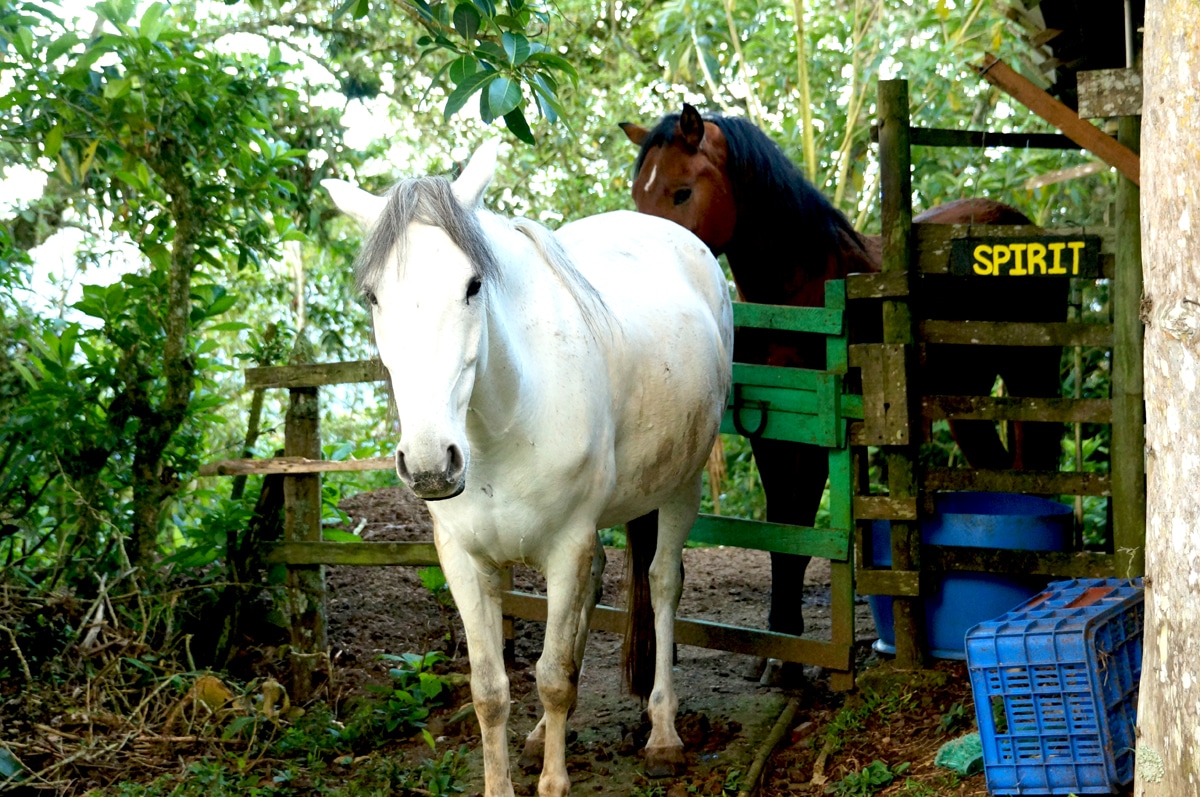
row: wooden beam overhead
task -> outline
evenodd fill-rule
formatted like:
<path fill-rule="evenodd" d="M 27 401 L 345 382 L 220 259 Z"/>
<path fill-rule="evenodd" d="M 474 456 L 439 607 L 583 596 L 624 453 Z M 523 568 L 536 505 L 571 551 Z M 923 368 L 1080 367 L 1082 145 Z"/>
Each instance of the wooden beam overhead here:
<path fill-rule="evenodd" d="M 984 78 L 1007 93 L 1030 110 L 1053 125 L 1078 144 L 1118 170 L 1137 185 L 1140 174 L 1140 161 L 1139 156 L 1081 118 L 1067 106 L 1036 86 L 990 52 L 977 69 Z"/>

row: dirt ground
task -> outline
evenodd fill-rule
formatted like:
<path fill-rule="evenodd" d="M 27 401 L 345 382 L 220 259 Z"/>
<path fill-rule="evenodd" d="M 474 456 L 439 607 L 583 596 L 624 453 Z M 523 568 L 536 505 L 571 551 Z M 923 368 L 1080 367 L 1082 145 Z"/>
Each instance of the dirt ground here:
<path fill-rule="evenodd" d="M 838 781 L 879 759 L 894 770 L 904 761 L 910 764 L 886 789 L 861 794 L 986 795 L 982 775 L 962 779 L 931 764 L 939 746 L 974 727 L 969 684 L 962 663 L 945 662 L 914 680 L 907 674 L 895 677 L 869 646 L 876 634 L 865 600 L 856 611 L 861 687 L 853 698 L 833 693 L 820 670 L 807 667 L 803 684 L 764 685 L 750 675 L 757 664 L 750 656 L 679 646 L 676 679 L 680 705 L 679 727 L 689 761 L 685 777 L 647 782 L 634 752 L 645 731 L 640 703 L 623 692 L 619 665 L 620 637 L 593 630 L 580 683 L 579 707 L 571 720 L 570 767 L 574 793 L 681 797 L 686 794 L 736 794 L 748 787 L 744 775 L 785 707 L 794 699 L 798 707 L 793 722 L 764 770 L 761 795 L 823 795 Z M 465 643 L 455 610 L 440 604 L 422 582 L 417 568 L 333 567 L 327 573 L 330 648 L 335 664 L 336 691 L 347 695 L 368 682 L 386 680 L 387 665 L 378 655 L 446 651 L 458 671 L 467 671 Z M 680 616 L 764 628 L 769 589 L 769 559 L 767 553 L 742 549 L 704 548 L 685 550 L 685 584 Z M 340 505 L 367 541 L 429 540 L 432 528 L 424 504 L 404 487 L 356 495 Z M 540 715 L 533 670 L 542 642 L 541 624 L 516 621 L 515 666 L 509 670 L 513 707 L 510 722 L 514 763 L 524 737 Z M 815 559 L 805 578 L 804 609 L 809 636 L 829 638 L 828 563 Z M 478 749 L 477 727 L 472 719 L 449 726 L 440 716 L 430 725 L 442 744 Z M 883 707 L 867 705 L 860 722 L 833 737 L 828 730 L 838 711 L 876 693 L 894 695 Z M 622 550 L 609 549 L 602 603 L 621 606 Z M 518 590 L 542 592 L 544 584 L 536 572 L 518 567 L 513 576 Z M 537 771 L 520 771 L 515 765 L 517 794 L 536 794 Z M 481 791 L 482 778 L 475 755 L 469 794 Z"/>

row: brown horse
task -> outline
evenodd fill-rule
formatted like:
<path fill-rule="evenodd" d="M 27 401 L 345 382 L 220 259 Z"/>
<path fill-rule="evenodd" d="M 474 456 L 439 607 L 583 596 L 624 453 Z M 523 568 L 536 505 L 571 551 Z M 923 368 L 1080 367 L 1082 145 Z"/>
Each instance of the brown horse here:
<path fill-rule="evenodd" d="M 669 218 L 691 230 L 717 254 L 725 253 L 742 301 L 800 306 L 822 306 L 825 282 L 854 272 L 879 271 L 880 238 L 861 236 L 761 130 L 739 117 L 705 116 L 686 103 L 681 114 L 669 114 L 650 130 L 628 122 L 620 126 L 639 149 L 632 192 L 638 211 Z M 922 379 L 926 394 L 988 395 L 1000 374 L 1011 396 L 1060 396 L 1059 348 L 926 346 Z M 998 285 L 950 277 L 924 278 L 915 310 L 921 317 L 953 320 L 1064 321 L 1067 285 L 1063 282 L 1037 293 L 1015 282 Z M 750 440 L 766 497 L 768 521 L 812 526 L 828 474 L 827 451 L 817 447 L 759 438 Z M 952 430 L 966 461 L 975 468 L 1057 469 L 1062 425 L 1032 422 L 1016 430 L 1011 450 L 1004 447 L 992 421 L 953 422 Z M 750 334 L 739 330 L 735 345 L 735 360 L 805 368 L 824 368 L 824 342 L 814 336 L 773 332 Z M 770 630 L 799 635 L 805 628 L 800 606 L 807 557 L 772 553 L 772 602 L 768 620 Z M 913 221 L 934 223 L 1031 224 L 1027 217 L 1010 207 L 985 198 L 954 201 L 921 214 Z M 852 334 L 867 325 L 851 311 Z"/>

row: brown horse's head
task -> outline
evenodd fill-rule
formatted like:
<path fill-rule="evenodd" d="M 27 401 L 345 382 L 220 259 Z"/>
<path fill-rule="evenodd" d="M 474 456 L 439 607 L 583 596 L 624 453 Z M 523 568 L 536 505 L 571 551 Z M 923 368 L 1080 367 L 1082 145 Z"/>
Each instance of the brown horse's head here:
<path fill-rule="evenodd" d="M 724 134 L 716 124 L 704 121 L 693 106 L 685 104 L 682 113 L 666 115 L 651 131 L 630 122 L 620 125 L 630 140 L 641 148 L 635 169 L 636 173 L 632 193 L 638 211 L 672 220 L 690 230 L 717 254 L 722 252 L 733 237 L 737 219 L 733 187 L 726 171 L 728 152 Z"/>

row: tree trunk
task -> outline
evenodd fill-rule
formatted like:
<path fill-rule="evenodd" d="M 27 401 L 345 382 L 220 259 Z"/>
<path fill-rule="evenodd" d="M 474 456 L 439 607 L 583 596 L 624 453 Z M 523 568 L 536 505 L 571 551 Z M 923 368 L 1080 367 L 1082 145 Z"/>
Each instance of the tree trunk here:
<path fill-rule="evenodd" d="M 1148 491 L 1146 557 L 1147 573 L 1145 647 L 1139 702 L 1136 795 L 1178 797 L 1200 793 L 1200 670 L 1200 504 L 1196 494 L 1200 478 L 1200 177 L 1200 6 L 1196 0 L 1150 0 L 1145 6 L 1143 151 L 1141 172 L 1146 334 L 1145 361 Z"/>
<path fill-rule="evenodd" d="M 126 548 L 131 564 L 145 569 L 154 565 L 158 557 L 158 534 L 162 511 L 182 486 L 175 474 L 164 469 L 162 460 L 172 438 L 185 421 L 195 382 L 188 346 L 191 329 L 191 279 L 196 266 L 196 243 L 202 228 L 202 205 L 193 200 L 185 159 L 171 142 L 165 142 L 150 165 L 162 179 L 170 199 L 170 212 L 175 224 L 166 289 L 162 309 L 164 341 L 162 369 L 166 390 L 156 405 L 140 384 L 126 384 L 127 394 L 131 396 L 140 423 L 134 443 L 133 482 L 133 529 Z"/>

